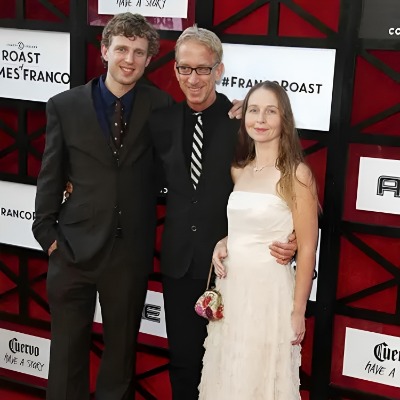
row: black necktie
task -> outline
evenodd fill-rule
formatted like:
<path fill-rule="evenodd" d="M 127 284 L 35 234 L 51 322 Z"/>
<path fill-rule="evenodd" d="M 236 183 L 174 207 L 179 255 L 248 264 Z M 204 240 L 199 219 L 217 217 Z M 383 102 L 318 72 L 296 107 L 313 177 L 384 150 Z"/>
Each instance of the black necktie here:
<path fill-rule="evenodd" d="M 196 113 L 197 118 L 193 135 L 193 140 L 191 157 L 191 161 L 190 170 L 191 178 L 194 189 L 196 189 L 201 175 L 202 169 L 202 155 L 203 137 L 201 113 Z"/>
<path fill-rule="evenodd" d="M 121 147 L 124 130 L 125 126 L 123 118 L 123 107 L 122 103 L 120 99 L 116 99 L 114 112 L 112 124 L 112 140 L 116 148 L 118 149 Z"/>

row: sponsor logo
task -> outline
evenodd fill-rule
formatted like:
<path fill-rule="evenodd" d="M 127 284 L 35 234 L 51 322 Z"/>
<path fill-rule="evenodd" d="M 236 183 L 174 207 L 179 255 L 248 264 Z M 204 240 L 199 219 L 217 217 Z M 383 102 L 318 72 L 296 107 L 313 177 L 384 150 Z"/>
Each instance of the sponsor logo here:
<path fill-rule="evenodd" d="M 395 35 L 399 36 L 400 34 L 400 27 L 394 28 L 395 27 L 390 27 L 388 31 L 391 36 Z"/>
<path fill-rule="evenodd" d="M 16 43 L 8 43 L 1 53 L 1 61 L 3 62 L 4 66 L 0 68 L 0 78 L 29 81 L 34 82 L 48 82 L 62 84 L 70 84 L 70 77 L 69 73 L 56 71 L 39 70 L 38 67 L 40 62 L 41 54 L 38 50 L 38 46 L 31 44 L 27 44 L 20 41 Z"/>
<path fill-rule="evenodd" d="M 360 157 L 360 162 L 357 192 L 356 209 L 377 212 L 400 214 L 400 177 L 398 173 L 400 168 L 400 160 L 372 158 L 366 157 Z"/>
<path fill-rule="evenodd" d="M 376 359 L 381 362 L 388 361 L 400 361 L 400 350 L 398 349 L 393 349 L 389 348 L 387 344 L 383 342 L 374 347 L 374 351 L 373 352 Z"/>
<path fill-rule="evenodd" d="M 145 304 L 143 308 L 142 315 L 142 319 L 144 319 L 152 322 L 159 323 L 161 322 L 160 316 L 161 312 L 161 306 L 156 305 L 152 304 Z"/>
<path fill-rule="evenodd" d="M 24 220 L 34 220 L 35 218 L 35 212 L 32 212 L 24 210 L 19 210 L 1 207 L 0 211 L 0 215 L 8 217 L 17 218 Z"/>
<path fill-rule="evenodd" d="M 292 82 L 286 80 L 282 80 L 278 81 L 274 81 L 284 88 L 287 91 L 295 93 L 320 94 L 323 84 L 321 83 Z M 225 87 L 236 87 L 245 89 L 246 88 L 250 88 L 255 85 L 264 81 L 260 79 L 245 78 L 234 76 L 224 76 L 221 81 L 221 85 Z"/>
<path fill-rule="evenodd" d="M 350 328 L 346 328 L 346 332 L 345 347 L 343 365 L 343 375 L 388 385 L 396 387 L 400 387 L 400 375 L 399 371 L 400 351 L 400 338 L 393 336 Z"/>
<path fill-rule="evenodd" d="M 18 342 L 18 339 L 14 338 L 9 341 L 9 348 L 10 350 L 13 354 L 20 353 L 37 356 L 39 356 L 39 348 L 40 347 L 27 344 L 25 344 Z"/>
<path fill-rule="evenodd" d="M 155 7 L 159 9 L 164 9 L 167 0 L 137 0 L 136 5 L 136 7 Z M 134 6 L 132 0 L 117 0 L 117 5 L 120 7 L 129 7 Z"/>
<path fill-rule="evenodd" d="M 377 189 L 377 195 L 382 196 L 387 192 L 394 192 L 394 197 L 400 198 L 400 177 L 396 177 L 383 175 L 378 178 Z"/>

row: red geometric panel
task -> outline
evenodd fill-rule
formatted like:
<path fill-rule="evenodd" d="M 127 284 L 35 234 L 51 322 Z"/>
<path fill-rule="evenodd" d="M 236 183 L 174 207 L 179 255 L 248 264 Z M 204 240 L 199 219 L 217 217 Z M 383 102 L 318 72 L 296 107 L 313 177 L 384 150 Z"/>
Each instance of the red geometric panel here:
<path fill-rule="evenodd" d="M 239 21 L 235 23 L 225 30 L 223 32 L 227 34 L 254 35 L 266 35 L 268 31 L 269 3 L 259 8 Z M 229 3 L 229 7 L 227 7 L 226 1 L 220 0 L 216 0 L 214 3 L 214 25 L 218 25 L 230 17 L 254 3 L 254 0 L 231 0 Z"/>
<path fill-rule="evenodd" d="M 297 4 L 303 8 L 303 9 L 317 18 L 331 29 L 337 32 L 338 30 L 340 11 L 340 0 L 327 0 L 323 1 L 319 0 L 293 0 L 293 2 Z"/>
<path fill-rule="evenodd" d="M 341 239 L 341 246 L 340 261 L 338 275 L 337 298 L 339 300 L 344 297 L 357 293 L 363 290 L 393 279 L 393 275 L 387 271 L 379 264 L 368 256 L 362 251 L 344 238 Z M 393 314 L 396 312 L 397 287 L 382 290 L 372 295 L 364 296 L 360 299 L 346 304 L 350 306 Z M 386 258 L 386 253 L 392 253 L 392 258 L 398 258 L 395 253 L 398 252 L 398 244 L 394 238 L 382 238 L 380 240 L 388 243 L 388 249 L 382 255 Z M 369 235 L 355 235 L 365 242 L 363 239 Z M 374 237 L 375 242 L 379 237 Z"/>
<path fill-rule="evenodd" d="M 29 317 L 33 319 L 44 321 L 50 321 L 50 315 L 47 309 L 43 308 L 43 306 L 37 302 L 35 300 L 33 297 L 30 297 L 28 307 Z M 40 297 L 47 302 L 46 279 L 45 275 L 41 280 L 30 284 L 30 288 Z"/>
<path fill-rule="evenodd" d="M 102 62 L 101 57 L 100 45 L 101 39 L 101 35 L 97 38 L 98 40 L 98 46 L 92 43 L 87 43 L 87 54 L 86 58 L 87 62 L 86 75 L 86 80 L 88 81 L 98 76 L 106 73 L 106 70 Z"/>
<path fill-rule="evenodd" d="M 400 326 L 384 325 L 384 324 L 341 316 L 336 316 L 334 324 L 334 335 L 332 349 L 332 356 L 331 383 L 337 385 L 348 388 L 356 389 L 369 394 L 375 394 L 381 396 L 387 396 L 392 399 L 400 399 L 400 389 L 392 386 L 375 383 L 342 375 L 345 337 L 345 333 L 346 327 L 400 337 Z"/>
<path fill-rule="evenodd" d="M 29 145 L 32 150 L 28 154 L 28 175 L 32 177 L 37 177 L 40 170 L 41 162 L 41 157 L 43 153 L 45 144 L 45 138 L 46 116 L 44 111 L 39 111 L 27 110 L 27 133 L 29 137 Z"/>
<path fill-rule="evenodd" d="M 0 121 L 4 124 L 11 130 L 15 132 L 17 131 L 18 125 L 18 115 L 16 110 L 10 109 L 6 109 L 2 108 L 4 109 L 0 109 Z M 3 145 L 3 142 L 6 146 L 7 144 L 3 141 L 8 139 L 5 138 L 7 137 L 0 136 L 1 141 L 0 142 Z M 0 134 L 5 134 L 3 130 L 0 127 Z M 3 146 L 0 149 L 0 150 L 3 149 Z"/>
<path fill-rule="evenodd" d="M 12 174 L 18 174 L 18 155 L 16 151 L 15 151 L 10 154 L 4 156 L 4 157 L 0 158 L 0 172 L 2 172 Z"/>
<path fill-rule="evenodd" d="M 169 380 L 169 376 L 168 371 L 165 371 L 149 377 L 145 379 L 140 380 L 140 384 L 157 399 L 162 400 L 166 400 L 171 398 L 171 390 Z M 137 357 L 137 368 L 136 373 L 141 374 L 153 369 L 167 364 L 169 360 L 166 358 L 149 354 L 145 352 L 138 352 Z M 138 394 L 136 396 L 136 400 L 145 400 L 145 398 Z"/>
<path fill-rule="evenodd" d="M 12 254 L 1 251 L 0 254 L 0 267 L 1 265 L 0 274 L 0 311 L 6 312 L 12 314 L 19 314 L 19 301 L 17 288 L 17 284 L 14 280 L 18 279 L 19 269 L 19 259 L 17 255 Z M 6 269 L 6 272 L 1 272 Z"/>
<path fill-rule="evenodd" d="M 63 20 L 56 14 L 60 13 L 67 17 L 69 16 L 70 10 L 69 6 L 70 2 L 69 0 L 48 0 L 44 1 L 34 0 L 25 0 L 25 18 L 30 19 L 47 21 L 60 22 Z"/>
<path fill-rule="evenodd" d="M 18 172 L 18 151 L 15 140 L 18 127 L 18 114 L 16 110 L 2 108 L 4 109 L 0 109 L 0 172 L 15 174 L 19 173 Z"/>
<path fill-rule="evenodd" d="M 400 256 L 399 239 L 391 237 L 386 237 L 375 235 L 357 234 L 356 236 L 360 238 L 364 242 L 372 249 L 378 253 L 384 256 L 386 260 L 387 260 L 400 269 Z"/>
<path fill-rule="evenodd" d="M 4 2 L 3 3 L 0 8 L 0 18 L 3 19 L 12 19 L 16 17 L 16 0 L 8 0 Z"/>
<path fill-rule="evenodd" d="M 388 159 L 400 160 L 400 155 L 399 148 L 395 147 L 389 147 L 374 145 L 353 144 L 349 146 L 349 152 L 347 170 L 347 178 L 345 195 L 343 219 L 354 222 L 359 222 L 369 224 L 400 227 L 400 215 L 377 212 L 365 211 L 356 209 L 356 202 L 358 181 L 359 165 L 359 161 L 360 157 L 368 157 Z"/>
<path fill-rule="evenodd" d="M 383 62 L 392 69 L 397 72 L 400 73 L 400 52 L 398 51 L 382 50 L 368 50 L 368 53 L 372 55 Z"/>
<path fill-rule="evenodd" d="M 374 124 L 372 124 L 362 129 L 362 133 L 380 134 L 392 136 L 400 136 L 400 113 L 395 113 L 389 117 L 382 120 Z"/>
<path fill-rule="evenodd" d="M 394 314 L 395 312 L 395 305 L 398 293 L 397 287 L 391 287 L 376 293 L 372 294 L 361 299 L 347 303 L 350 306 L 355 308 L 366 309 L 385 313 Z"/>
<path fill-rule="evenodd" d="M 30 257 L 28 260 L 28 279 L 30 280 L 37 279 L 47 273 L 48 266 L 48 262 L 47 259 L 42 258 Z"/>
<path fill-rule="evenodd" d="M 395 105 L 400 103 L 400 94 L 399 85 L 387 75 L 367 61 L 363 58 L 359 56 L 356 63 L 356 70 L 354 82 L 354 91 L 351 124 L 354 125 Z M 400 58 L 400 54 L 398 51 L 397 55 L 393 54 L 390 58 L 391 62 Z"/>
<path fill-rule="evenodd" d="M 302 390 L 300 390 L 301 399 L 304 400 L 308 400 L 310 399 L 309 395 L 310 397 L 310 393 Z"/>
<path fill-rule="evenodd" d="M 177 80 L 175 77 L 174 66 L 174 62 L 175 58 L 173 56 L 172 59 L 150 73 L 146 74 L 146 77 L 154 83 L 159 88 L 166 91 L 173 96 L 176 101 L 180 101 L 184 100 L 184 97 Z M 160 44 L 160 52 L 153 60 L 156 61 L 169 53 L 174 52 L 175 41 L 162 40 Z"/>
<path fill-rule="evenodd" d="M 318 38 L 326 38 L 326 34 L 325 34 L 300 17 L 300 16 L 282 4 L 280 4 L 279 36 L 299 37 Z"/>

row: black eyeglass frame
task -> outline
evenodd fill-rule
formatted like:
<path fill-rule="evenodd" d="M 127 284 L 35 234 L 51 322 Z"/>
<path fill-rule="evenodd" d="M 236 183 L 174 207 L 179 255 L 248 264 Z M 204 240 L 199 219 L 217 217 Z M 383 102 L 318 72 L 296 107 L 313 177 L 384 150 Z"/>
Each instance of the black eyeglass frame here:
<path fill-rule="evenodd" d="M 193 71 L 195 71 L 197 75 L 210 75 L 211 73 L 214 69 L 216 67 L 221 63 L 219 62 L 218 62 L 211 67 L 201 66 L 193 68 L 188 66 L 182 66 L 176 65 L 176 68 L 178 72 L 178 74 L 187 76 L 191 75 Z M 190 69 L 190 72 L 188 73 L 183 73 L 182 74 L 181 69 L 184 68 Z M 199 73 L 198 70 L 206 70 L 209 72 L 203 73 Z"/>

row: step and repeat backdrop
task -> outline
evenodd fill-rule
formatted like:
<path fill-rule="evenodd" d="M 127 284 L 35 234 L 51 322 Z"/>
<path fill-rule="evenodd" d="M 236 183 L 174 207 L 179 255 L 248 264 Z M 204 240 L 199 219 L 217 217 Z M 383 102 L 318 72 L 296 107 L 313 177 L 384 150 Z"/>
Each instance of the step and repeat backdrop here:
<path fill-rule="evenodd" d="M 50 340 L 48 308 L 45 289 L 47 258 L 32 235 L 31 226 L 34 219 L 35 183 L 44 146 L 45 128 L 45 104 L 49 98 L 104 72 L 100 61 L 99 40 L 102 28 L 113 14 L 126 11 L 142 13 L 160 31 L 161 49 L 148 68 L 146 78 L 181 101 L 183 97 L 173 77 L 174 44 L 181 31 L 194 23 L 215 31 L 223 41 L 225 72 L 216 89 L 231 99 L 242 99 L 253 85 L 266 79 L 278 82 L 290 97 L 306 157 L 317 178 L 322 212 L 313 287 L 307 310 L 307 333 L 303 348 L 303 363 L 301 373 L 303 399 L 389 399 L 400 398 L 400 244 L 400 4 L 395 0 L 325 0 L 323 5 L 315 0 L 248 1 L 244 0 L 129 1 L 90 0 L 79 5 L 72 1 L 10 1 L 0 14 L 0 379 L 17 381 L 22 385 L 46 386 Z M 163 226 L 165 197 L 160 195 L 154 266 L 142 318 L 140 341 L 144 346 L 137 367 L 143 398 L 168 399 L 166 367 L 168 360 L 168 349 L 159 266 L 159 252 Z M 97 369 L 101 353 L 101 310 L 98 303 L 94 317 L 92 368 Z"/>

